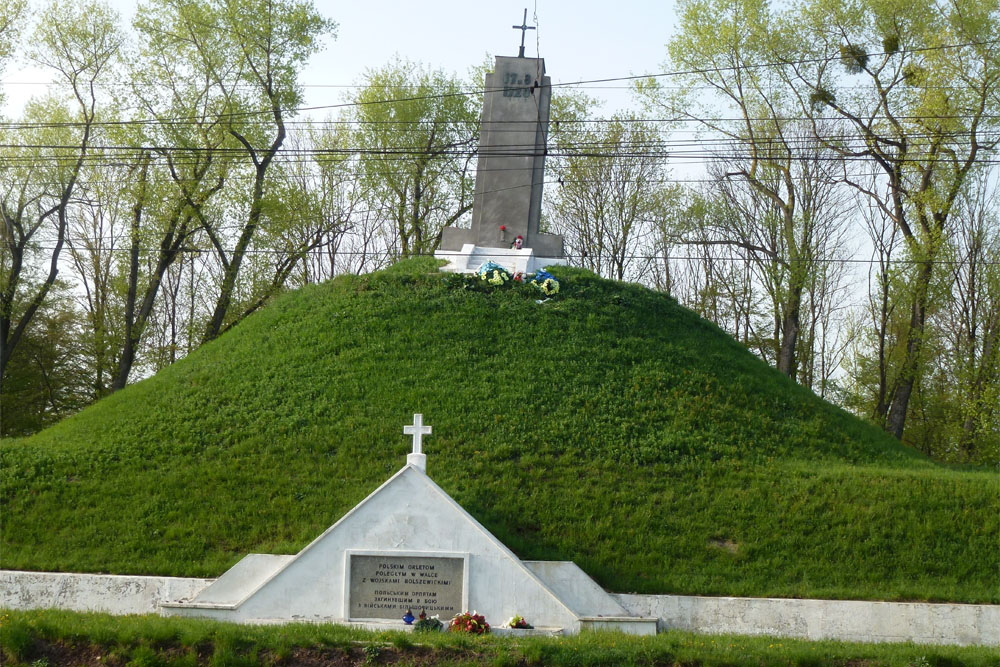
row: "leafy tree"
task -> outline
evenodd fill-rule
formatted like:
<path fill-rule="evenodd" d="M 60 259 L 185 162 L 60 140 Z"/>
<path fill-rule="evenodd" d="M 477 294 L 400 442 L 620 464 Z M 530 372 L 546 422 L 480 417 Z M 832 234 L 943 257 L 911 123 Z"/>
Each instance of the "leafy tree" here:
<path fill-rule="evenodd" d="M 54 100 L 39 102 L 27 114 L 44 122 L 61 121 L 61 126 L 40 128 L 52 139 L 35 145 L 57 148 L 21 148 L 13 167 L 8 167 L 0 202 L 0 214 L 3 220 L 2 274 L 0 278 L 0 381 L 2 385 L 6 366 L 32 319 L 41 307 L 57 276 L 61 251 L 65 242 L 71 200 L 82 168 L 90 150 L 97 113 L 96 84 L 110 75 L 122 38 L 117 26 L 117 15 L 105 5 L 89 0 L 55 2 L 42 11 L 32 39 L 32 58 L 52 71 L 69 87 L 75 106 L 73 113 Z M 32 252 L 43 250 L 40 241 L 44 237 L 49 266 L 47 274 L 34 284 L 21 279 L 26 260 Z"/>
<path fill-rule="evenodd" d="M 128 262 L 124 270 L 124 334 L 114 388 L 119 389 L 126 385 L 142 342 L 156 316 L 157 298 L 171 268 L 186 252 L 197 251 L 199 233 L 213 233 L 220 225 L 222 216 L 209 213 L 209 208 L 226 184 L 233 168 L 232 139 L 225 128 L 226 100 L 190 50 L 178 52 L 178 32 L 185 29 L 183 7 L 168 2 L 140 7 L 134 26 L 145 39 L 134 59 L 130 77 L 133 84 L 128 100 L 136 107 L 136 118 L 151 122 L 126 127 L 119 139 L 122 143 L 154 147 L 138 153 L 131 163 L 126 194 L 130 201 Z"/>
<path fill-rule="evenodd" d="M 285 115 L 294 113 L 303 96 L 297 81 L 297 71 L 319 47 L 319 40 L 336 28 L 334 23 L 320 16 L 309 2 L 302 0 L 223 0 L 215 13 L 215 22 L 224 39 L 215 44 L 215 36 L 198 33 L 202 44 L 218 48 L 223 61 L 209 65 L 208 71 L 227 100 L 227 130 L 243 148 L 253 165 L 253 179 L 248 205 L 236 245 L 229 255 L 214 235 L 211 239 L 224 270 L 218 298 L 203 340 L 211 340 L 222 330 L 244 255 L 262 220 L 268 170 L 286 138 Z M 246 113 L 248 108 L 267 109 L 267 116 Z M 224 70 L 237 75 L 229 78 L 223 76 Z"/>
<path fill-rule="evenodd" d="M 13 54 L 18 43 L 21 24 L 26 14 L 27 0 L 9 0 L 0 6 L 0 76 L 4 72 L 6 64 Z M 0 106 L 4 100 L 4 92 L 0 88 Z"/>
<path fill-rule="evenodd" d="M 855 165 L 879 172 L 874 182 L 845 171 L 844 180 L 873 201 L 901 232 L 909 260 L 915 263 L 910 288 L 904 353 L 898 380 L 884 408 L 886 429 L 900 439 L 903 435 L 910 399 L 920 378 L 922 351 L 938 262 L 951 227 L 953 209 L 981 155 L 995 147 L 1000 107 L 1000 60 L 995 46 L 1000 33 L 1000 11 L 995 2 L 979 0 L 914 5 L 900 0 L 811 0 L 783 27 L 804 48 L 795 67 L 799 106 L 813 117 L 817 136 Z M 821 128 L 819 119 L 832 116 L 840 122 L 834 134 Z"/>
<path fill-rule="evenodd" d="M 249 162 L 250 186 L 238 200 L 230 196 L 230 223 L 236 223 L 235 243 L 209 226 L 204 227 L 221 267 L 217 297 L 202 339 L 209 341 L 244 314 L 231 317 L 229 310 L 238 289 L 237 283 L 243 262 L 257 232 L 264 223 L 270 169 L 287 136 L 286 121 L 300 103 L 303 95 L 297 80 L 298 69 L 318 50 L 323 36 L 333 32 L 335 24 L 319 15 L 308 0 L 214 0 L 205 3 L 188 0 L 163 0 L 143 7 L 149 29 L 161 31 L 164 54 L 183 59 L 193 74 L 224 102 L 217 116 L 237 149 Z"/>
<path fill-rule="evenodd" d="M 997 189 L 990 187 L 988 171 L 977 175 L 959 199 L 953 212 L 954 228 L 940 256 L 946 258 L 948 271 L 941 271 L 932 289 L 936 293 L 934 301 L 942 303 L 929 315 L 922 362 L 926 367 L 916 388 L 906 439 L 927 453 L 940 459 L 991 464 L 1000 452 L 1000 357 L 996 349 L 1000 340 L 1000 266 L 995 262 L 1000 255 L 1000 225 Z"/>
<path fill-rule="evenodd" d="M 385 225 L 384 231 L 399 258 L 432 253 L 439 246 L 442 228 L 453 225 L 471 210 L 474 182 L 471 170 L 473 150 L 478 140 L 478 110 L 464 90 L 460 80 L 439 70 L 430 71 L 416 63 L 398 59 L 382 68 L 367 72 L 362 89 L 353 100 L 355 106 L 347 119 L 357 124 L 352 143 L 359 153 L 362 192 L 368 207 Z"/>
<path fill-rule="evenodd" d="M 8 363 L 6 377 L 0 396 L 0 436 L 7 437 L 29 435 L 77 411 L 94 400 L 92 383 L 93 371 L 87 364 L 88 354 L 82 350 L 77 342 L 82 338 L 82 316 L 74 307 L 70 290 L 66 284 L 56 281 L 50 289 L 47 297 L 26 329 L 17 348 Z"/>

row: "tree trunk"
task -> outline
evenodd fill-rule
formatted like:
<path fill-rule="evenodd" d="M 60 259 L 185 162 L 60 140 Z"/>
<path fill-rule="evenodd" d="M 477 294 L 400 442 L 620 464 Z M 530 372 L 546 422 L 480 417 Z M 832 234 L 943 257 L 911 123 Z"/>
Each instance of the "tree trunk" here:
<path fill-rule="evenodd" d="M 123 348 L 119 364 L 118 372 L 112 385 L 112 391 L 116 391 L 124 387 L 134 360 L 134 354 L 138 341 L 138 337 L 135 333 L 134 314 L 137 291 L 139 256 L 139 233 L 144 206 L 146 179 L 147 179 L 149 159 L 147 154 L 144 160 L 140 174 L 140 190 L 133 211 L 129 257 L 129 268 L 128 285 L 125 308 L 125 326 Z"/>
<path fill-rule="evenodd" d="M 212 340 L 220 334 L 231 303 L 232 295 L 244 256 L 256 230 L 259 225 L 262 212 L 264 169 L 258 167 L 257 176 L 255 180 L 252 204 L 247 223 L 243 230 L 235 248 L 230 262 L 225 272 L 216 305 L 202 340 L 203 344 Z"/>
<path fill-rule="evenodd" d="M 797 344 L 800 327 L 801 287 L 794 287 L 791 291 L 790 298 L 786 305 L 787 309 L 781 324 L 781 339 L 778 353 L 777 366 L 778 370 L 795 381 L 797 377 Z"/>
<path fill-rule="evenodd" d="M 894 392 L 889 407 L 885 430 L 898 439 L 902 439 L 909 402 L 915 382 L 916 374 L 916 358 L 919 353 L 920 345 L 917 341 L 924 329 L 921 321 L 918 325 L 915 304 L 909 330 L 906 353 L 901 375 Z"/>
<path fill-rule="evenodd" d="M 270 164 L 283 143 L 286 133 L 281 111 L 275 98 L 271 95 L 272 111 L 277 127 L 277 134 L 261 160 L 257 161 L 257 154 L 247 139 L 230 127 L 230 134 L 243 144 L 256 165 L 251 206 L 246 224 L 234 249 L 232 259 L 226 268 L 217 303 L 202 340 L 203 344 L 212 340 L 220 334 L 229 308 L 239 271 L 247 249 L 260 223 L 263 210 L 263 194 L 265 177 Z"/>
<path fill-rule="evenodd" d="M 994 312 L 991 320 L 985 328 L 982 354 L 979 367 L 976 371 L 970 394 L 971 409 L 975 411 L 970 413 L 963 422 L 959 445 L 962 451 L 969 460 L 974 460 L 979 432 L 980 424 L 988 422 L 989 417 L 995 410 L 983 404 L 984 386 L 987 378 L 996 364 L 994 357 L 997 353 L 997 344 L 1000 333 L 1000 306 Z M 970 346 L 969 355 L 973 359 L 975 355 L 974 347 Z"/>
<path fill-rule="evenodd" d="M 907 334 L 906 352 L 898 382 L 890 403 L 885 430 L 901 441 L 903 434 L 910 400 L 918 374 L 919 360 L 921 352 L 926 320 L 926 312 L 932 268 L 932 257 L 920 263 L 911 311 L 911 318 Z"/>
<path fill-rule="evenodd" d="M 878 385 L 875 405 L 872 414 L 873 419 L 885 427 L 887 413 L 889 405 L 886 399 L 888 392 L 888 379 L 886 353 L 889 316 L 889 285 L 887 271 L 883 270 L 880 274 L 880 301 L 879 318 L 876 329 L 878 338 L 877 353 Z"/>

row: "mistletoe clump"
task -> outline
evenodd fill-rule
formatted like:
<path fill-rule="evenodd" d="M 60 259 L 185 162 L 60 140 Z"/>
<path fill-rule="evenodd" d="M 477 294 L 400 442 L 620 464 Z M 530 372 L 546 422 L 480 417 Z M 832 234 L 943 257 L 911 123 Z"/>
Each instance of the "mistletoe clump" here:
<path fill-rule="evenodd" d="M 841 61 L 848 72 L 852 74 L 858 74 L 862 72 L 867 65 L 869 57 L 865 50 L 861 46 L 852 44 L 841 45 L 840 49 Z"/>

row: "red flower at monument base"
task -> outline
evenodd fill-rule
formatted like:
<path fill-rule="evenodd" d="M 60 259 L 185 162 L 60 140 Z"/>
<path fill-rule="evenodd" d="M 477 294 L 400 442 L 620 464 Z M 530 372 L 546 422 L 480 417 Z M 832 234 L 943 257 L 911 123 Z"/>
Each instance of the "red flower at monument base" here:
<path fill-rule="evenodd" d="M 449 631 L 454 632 L 465 632 L 478 635 L 485 634 L 490 632 L 490 625 L 483 616 L 474 611 L 470 613 L 467 611 L 461 614 L 458 614 L 454 617 L 449 625 Z"/>
<path fill-rule="evenodd" d="M 500 231 L 504 231 L 506 230 L 506 226 L 504 225 L 500 225 Z"/>

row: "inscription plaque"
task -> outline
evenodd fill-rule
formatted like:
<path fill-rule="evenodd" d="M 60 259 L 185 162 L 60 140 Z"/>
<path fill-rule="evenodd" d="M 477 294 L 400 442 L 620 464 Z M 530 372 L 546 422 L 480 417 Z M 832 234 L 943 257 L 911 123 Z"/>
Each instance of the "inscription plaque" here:
<path fill-rule="evenodd" d="M 415 615 L 424 609 L 429 616 L 437 614 L 444 618 L 449 618 L 463 611 L 464 557 L 374 555 L 350 554 L 348 563 L 349 575 L 349 617 L 399 619 L 410 609 Z"/>

